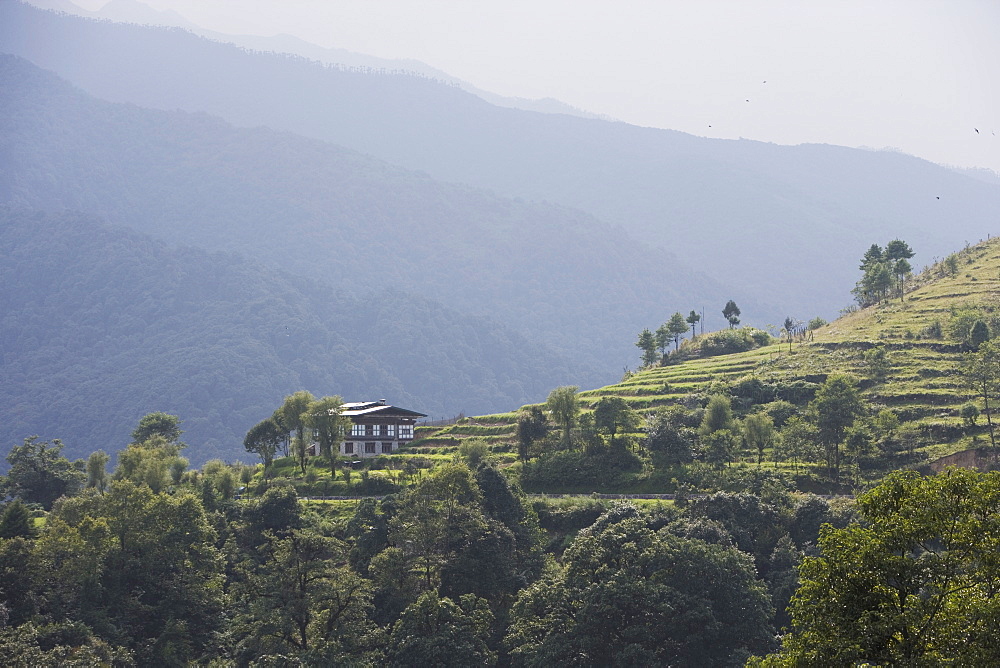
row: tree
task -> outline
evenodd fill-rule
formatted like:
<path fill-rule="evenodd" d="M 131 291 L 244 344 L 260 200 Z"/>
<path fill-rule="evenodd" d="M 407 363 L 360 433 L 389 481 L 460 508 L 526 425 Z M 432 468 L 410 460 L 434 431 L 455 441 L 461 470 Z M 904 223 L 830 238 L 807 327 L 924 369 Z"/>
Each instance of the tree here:
<path fill-rule="evenodd" d="M 644 427 L 645 435 L 643 445 L 661 461 L 664 466 L 675 466 L 692 461 L 692 444 L 693 438 L 692 431 L 677 422 L 668 411 L 660 410 L 647 416 Z"/>
<path fill-rule="evenodd" d="M 656 360 L 656 352 L 657 342 L 652 332 L 648 328 L 644 328 L 640 334 L 636 346 L 642 350 L 642 362 L 643 366 L 650 366 L 654 364 Z"/>
<path fill-rule="evenodd" d="M 847 429 L 854 424 L 855 418 L 863 412 L 864 406 L 853 378 L 842 374 L 836 374 L 828 377 L 818 390 L 810 406 L 815 416 L 820 438 L 826 448 L 828 468 L 834 473 L 835 478 L 839 479 L 840 459 L 840 445 L 844 438 Z"/>
<path fill-rule="evenodd" d="M 731 462 L 735 458 L 736 440 L 734 433 L 729 429 L 719 429 L 701 435 L 701 458 L 707 463 L 712 464 L 715 468 L 720 469 Z"/>
<path fill-rule="evenodd" d="M 883 382 L 888 375 L 891 369 L 891 364 L 888 353 L 884 346 L 878 345 L 864 352 L 862 357 L 871 379 L 877 382 Z"/>
<path fill-rule="evenodd" d="M 563 429 L 563 443 L 565 447 L 570 447 L 572 442 L 572 431 L 580 411 L 577 395 L 578 386 L 561 386 L 551 391 L 546 402 L 546 407 L 555 423 Z"/>
<path fill-rule="evenodd" d="M 912 268 L 909 262 L 905 258 L 900 258 L 893 263 L 892 270 L 898 282 L 898 289 L 900 300 L 903 301 L 905 282 L 906 278 L 911 274 Z"/>
<path fill-rule="evenodd" d="M 346 566 L 347 547 L 343 542 L 312 531 L 295 529 L 283 537 L 268 535 L 265 544 L 258 549 L 260 563 L 249 559 L 241 563 L 234 588 L 239 605 L 234 623 L 237 654 L 243 666 L 269 657 L 277 665 L 287 665 L 289 654 L 307 665 L 340 665 L 361 658 L 374 627 L 369 616 L 371 608 L 371 584 Z"/>
<path fill-rule="evenodd" d="M 733 300 L 729 300 L 726 304 L 722 312 L 722 313 L 729 324 L 730 329 L 735 328 L 740 322 L 739 318 L 741 311 Z"/>
<path fill-rule="evenodd" d="M 319 446 L 320 454 L 328 459 L 332 476 L 336 476 L 336 466 L 339 454 L 339 445 L 350 428 L 351 422 L 349 418 L 342 415 L 343 399 L 338 396 L 327 396 L 309 403 L 303 419 L 306 427 L 312 429 Z"/>
<path fill-rule="evenodd" d="M 982 320 L 977 319 L 973 324 L 969 333 L 969 344 L 973 350 L 978 350 L 983 343 L 989 340 L 990 336 L 989 326 Z"/>
<path fill-rule="evenodd" d="M 38 541 L 48 546 L 41 554 L 45 576 L 55 588 L 70 582 L 70 590 L 61 594 L 66 607 L 77 606 L 84 621 L 101 627 L 103 637 L 118 639 L 135 652 L 138 665 L 184 665 L 208 654 L 217 644 L 224 617 L 223 600 L 223 558 L 215 544 L 217 537 L 198 498 L 189 493 L 157 494 L 128 480 L 115 480 L 103 495 L 91 489 L 76 497 L 62 500 L 53 510 Z"/>
<path fill-rule="evenodd" d="M 531 406 L 518 412 L 517 434 L 518 438 L 518 456 L 524 462 L 528 461 L 532 444 L 537 440 L 545 437 L 548 430 L 547 420 L 540 406 Z"/>
<path fill-rule="evenodd" d="M 792 317 L 789 316 L 785 318 L 783 327 L 789 346 L 789 350 L 791 353 L 792 347 L 793 337 L 798 326 L 796 322 Z"/>
<path fill-rule="evenodd" d="M 878 303 L 886 299 L 893 284 L 893 278 L 890 265 L 886 262 L 880 262 L 866 268 L 863 276 L 853 291 L 858 302 L 863 307 Z"/>
<path fill-rule="evenodd" d="M 862 258 L 859 270 L 865 272 L 877 265 L 881 264 L 884 260 L 882 248 L 877 244 L 873 243 L 865 253 Z"/>
<path fill-rule="evenodd" d="M 662 323 L 657 329 L 655 333 L 655 341 L 661 357 L 666 354 L 666 349 L 668 346 L 671 339 L 671 333 L 667 323 Z"/>
<path fill-rule="evenodd" d="M 105 491 L 107 484 L 107 465 L 111 457 L 101 449 L 94 452 L 88 457 L 86 467 L 87 480 L 86 487 L 91 488 L 95 488 L 101 492 Z"/>
<path fill-rule="evenodd" d="M 293 443 L 295 456 L 304 475 L 306 467 L 305 467 L 307 443 L 305 437 L 305 418 L 309 405 L 316 399 L 310 392 L 300 390 L 286 397 L 282 405 L 277 411 L 281 418 L 281 423 L 288 429 L 295 432 Z"/>
<path fill-rule="evenodd" d="M 692 341 L 696 336 L 696 327 L 697 323 L 701 320 L 701 316 L 693 310 L 691 310 L 685 321 L 690 325 L 692 333 Z"/>
<path fill-rule="evenodd" d="M 675 312 L 666 324 L 667 329 L 675 344 L 675 350 L 679 349 L 679 342 L 681 338 L 687 331 L 687 322 L 684 317 L 680 312 Z"/>
<path fill-rule="evenodd" d="M 772 419 L 766 413 L 755 413 L 747 416 L 743 421 L 743 438 L 749 449 L 757 451 L 757 459 L 758 467 L 761 465 L 765 449 L 772 447 L 776 439 L 776 432 Z"/>
<path fill-rule="evenodd" d="M 784 637 L 781 653 L 750 664 L 761 666 L 838 665 L 971 665 L 1000 665 L 1000 646 L 995 641 L 1000 589 L 1000 473 L 980 473 L 964 469 L 952 469 L 936 476 L 924 477 L 910 470 L 891 473 L 875 488 L 856 499 L 861 521 L 839 530 L 824 524 L 819 539 L 820 556 L 805 558 L 800 568 L 800 585 L 791 605 L 792 632 Z"/>
<path fill-rule="evenodd" d="M 34 538 L 35 534 L 34 525 L 28 508 L 18 498 L 2 506 L 2 512 L 0 512 L 0 539 L 9 539 L 17 537 Z"/>
<path fill-rule="evenodd" d="M 3 490 L 8 495 L 22 499 L 25 503 L 38 503 L 47 509 L 51 508 L 55 500 L 62 496 L 75 494 L 82 488 L 86 478 L 85 474 L 62 455 L 63 443 L 58 439 L 54 439 L 51 443 L 39 440 L 38 435 L 25 438 L 22 446 L 14 446 L 6 458 L 10 465 L 10 469 L 4 481 Z"/>
<path fill-rule="evenodd" d="M 162 436 L 168 443 L 177 443 L 182 432 L 179 427 L 180 417 L 161 412 L 155 412 L 145 415 L 131 434 L 133 443 L 142 443 L 157 435 Z"/>
<path fill-rule="evenodd" d="M 457 604 L 447 597 L 440 597 L 436 591 L 427 591 L 407 607 L 393 627 L 388 641 L 387 654 L 388 665 L 401 668 L 408 667 L 419 668 L 430 666 L 464 668 L 470 666 L 490 666 L 496 664 L 497 654 L 489 648 L 488 643 L 494 618 L 487 601 L 470 594 L 460 596 Z"/>
<path fill-rule="evenodd" d="M 181 475 L 189 462 L 179 454 L 183 444 L 167 441 L 164 436 L 158 434 L 152 436 L 145 441 L 131 444 L 118 454 L 118 465 L 113 475 L 113 480 L 129 480 L 137 484 L 145 485 L 157 493 L 167 490 L 170 485 L 179 483 Z"/>
<path fill-rule="evenodd" d="M 249 430 L 244 439 L 244 446 L 247 452 L 253 453 L 258 455 L 266 468 L 270 466 L 277 451 L 285 439 L 287 434 L 272 417 L 262 421 Z"/>
<path fill-rule="evenodd" d="M 629 407 L 626 401 L 620 397 L 602 397 L 595 406 L 594 413 L 595 424 L 597 428 L 608 433 L 610 438 L 609 446 L 614 447 L 616 434 L 619 430 L 624 431 L 633 430 L 637 427 L 635 414 Z"/>
<path fill-rule="evenodd" d="M 995 341 L 990 340 L 980 346 L 978 351 L 967 353 L 961 368 L 962 375 L 967 385 L 972 388 L 983 401 L 984 406 L 983 413 L 986 418 L 990 436 L 991 446 L 996 449 L 995 435 L 991 415 L 991 400 L 995 397 L 1000 386 L 1000 348 Z"/>
<path fill-rule="evenodd" d="M 801 416 L 796 415 L 789 418 L 782 428 L 775 459 L 777 461 L 778 449 L 783 457 L 791 460 L 796 471 L 800 462 L 805 461 L 812 461 L 822 455 L 818 446 L 819 436 L 817 428 L 810 422 Z"/>
<path fill-rule="evenodd" d="M 898 239 L 894 239 L 888 243 L 885 249 L 884 258 L 885 261 L 893 262 L 902 259 L 908 260 L 915 255 L 914 251 L 910 248 L 906 242 Z"/>
<path fill-rule="evenodd" d="M 699 429 L 699 433 L 703 436 L 722 429 L 733 430 L 735 426 L 732 413 L 731 400 L 726 396 L 718 394 L 710 395 Z"/>
<path fill-rule="evenodd" d="M 565 568 L 552 571 L 547 578 L 524 589 L 513 606 L 507 641 L 514 665 L 533 666 L 591 665 L 598 666 L 680 666 L 735 665 L 749 653 L 765 650 L 773 644 L 768 622 L 771 612 L 766 588 L 756 577 L 752 559 L 735 548 L 680 537 L 650 528 L 633 507 L 616 506 L 579 534 L 564 554 Z"/>

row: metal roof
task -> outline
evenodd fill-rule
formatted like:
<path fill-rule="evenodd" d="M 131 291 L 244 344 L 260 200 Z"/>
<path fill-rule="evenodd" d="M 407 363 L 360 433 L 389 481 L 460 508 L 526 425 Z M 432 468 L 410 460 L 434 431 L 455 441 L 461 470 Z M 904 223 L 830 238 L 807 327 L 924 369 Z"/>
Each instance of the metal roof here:
<path fill-rule="evenodd" d="M 384 400 L 379 401 L 357 402 L 348 402 L 343 404 L 341 410 L 342 415 L 350 417 L 365 415 L 381 414 L 415 418 L 426 417 L 426 414 L 421 413 L 385 404 Z"/>

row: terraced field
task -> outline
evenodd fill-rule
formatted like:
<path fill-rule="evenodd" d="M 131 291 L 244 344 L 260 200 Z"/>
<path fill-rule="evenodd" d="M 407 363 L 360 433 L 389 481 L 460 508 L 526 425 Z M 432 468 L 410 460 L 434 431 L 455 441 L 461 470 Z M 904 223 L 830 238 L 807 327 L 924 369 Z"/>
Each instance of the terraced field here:
<path fill-rule="evenodd" d="M 639 371 L 610 386 L 580 392 L 580 400 L 587 411 L 603 396 L 620 396 L 639 412 L 677 402 L 692 404 L 706 394 L 753 378 L 779 389 L 821 383 L 831 373 L 849 373 L 857 378 L 864 397 L 876 408 L 889 408 L 897 414 L 917 459 L 932 460 L 951 453 L 983 445 L 984 427 L 966 428 L 958 413 L 963 404 L 976 400 L 972 391 L 964 385 L 959 369 L 967 347 L 948 335 L 956 312 L 967 306 L 977 307 L 1000 324 L 1000 241 L 993 239 L 957 252 L 950 273 L 946 262 L 937 262 L 909 281 L 904 298 L 853 312 L 811 333 L 808 340 L 766 346 L 748 352 L 696 359 Z M 513 442 L 515 436 L 514 413 L 469 418 L 459 424 L 423 431 L 416 448 L 456 446 L 465 438 L 478 437 L 496 445 Z M 865 352 L 882 345 L 889 365 L 884 375 L 879 379 L 865 359 Z"/>

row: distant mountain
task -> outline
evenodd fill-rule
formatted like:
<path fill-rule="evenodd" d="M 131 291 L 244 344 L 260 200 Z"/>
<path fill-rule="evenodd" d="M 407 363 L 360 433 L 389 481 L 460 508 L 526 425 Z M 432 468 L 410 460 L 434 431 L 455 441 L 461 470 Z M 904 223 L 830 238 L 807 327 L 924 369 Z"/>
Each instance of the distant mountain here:
<path fill-rule="evenodd" d="M 270 415 L 288 393 L 301 389 L 359 400 L 382 398 L 436 417 L 514 409 L 525 402 L 542 400 L 550 389 L 569 378 L 594 379 L 580 364 L 530 342 L 492 320 L 465 316 L 428 300 L 376 288 L 351 292 L 265 268 L 237 256 L 169 245 L 133 231 L 109 227 L 81 214 L 48 214 L 0 206 L 0 434 L 0 452 L 33 434 L 64 439 L 69 457 L 82 457 L 99 448 L 111 453 L 123 447 L 141 415 L 160 410 L 181 416 L 189 449 L 184 453 L 196 464 L 211 458 L 253 460 L 242 448 L 242 437 L 251 426 Z"/>
<path fill-rule="evenodd" d="M 0 57 L 0 113 L 4 136 L 0 159 L 0 201 L 37 209 L 72 209 L 88 212 L 167 240 L 213 250 L 234 251 L 328 283 L 358 297 L 391 288 L 445 303 L 458 311 L 492 317 L 533 341 L 571 356 L 609 380 L 636 361 L 635 334 L 645 326 L 655 327 L 673 312 L 738 299 L 747 314 L 764 312 L 759 304 L 711 280 L 665 252 L 647 246 L 579 211 L 509 199 L 463 186 L 447 185 L 327 143 L 263 129 L 241 130 L 203 114 L 152 111 L 96 100 L 21 59 Z M 583 384 L 595 378 L 584 374 L 559 383 Z M 464 392 L 456 377 L 456 396 Z"/>
<path fill-rule="evenodd" d="M 762 300 L 779 302 L 781 313 L 797 317 L 830 316 L 848 302 L 861 252 L 871 243 L 902 237 L 917 251 L 916 267 L 950 251 L 956 237 L 975 241 L 993 232 L 1000 201 L 1000 187 L 906 155 L 815 145 L 788 147 L 748 141 L 710 140 L 675 132 L 586 119 L 498 108 L 454 86 L 423 77 L 332 68 L 304 59 L 243 51 L 177 30 L 147 28 L 60 16 L 9 1 L 0 7 L 0 47 L 56 72 L 98 97 L 160 108 L 210 112 L 240 126 L 268 126 L 338 143 L 444 180 L 490 188 L 498 193 L 574 206 L 621 226 L 637 239 L 668 247 L 681 259 L 725 283 L 738 284 Z"/>
<path fill-rule="evenodd" d="M 329 65 L 381 72 L 406 73 L 425 77 L 460 88 L 498 106 L 544 113 L 558 113 L 590 118 L 604 118 L 600 115 L 582 110 L 552 98 L 532 99 L 504 96 L 481 89 L 465 81 L 415 59 L 388 59 L 352 52 L 346 49 L 321 47 L 291 35 L 279 34 L 270 36 L 248 35 L 232 35 L 206 29 L 191 22 L 172 10 L 158 10 L 136 0 L 111 0 L 95 11 L 89 11 L 67 0 L 29 0 L 29 5 L 89 18 L 105 19 L 117 22 L 181 28 L 214 41 L 232 44 L 254 51 L 297 55 Z"/>

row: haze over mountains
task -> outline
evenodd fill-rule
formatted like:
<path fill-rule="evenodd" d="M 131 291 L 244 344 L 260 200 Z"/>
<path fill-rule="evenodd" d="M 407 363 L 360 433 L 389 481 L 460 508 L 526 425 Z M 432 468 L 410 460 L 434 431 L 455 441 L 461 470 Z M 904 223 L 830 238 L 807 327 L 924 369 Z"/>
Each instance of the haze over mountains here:
<path fill-rule="evenodd" d="M 41 275 L 7 258 L 26 242 L 45 267 L 72 267 L 41 301 L 20 298 L 33 283 L 4 281 L 4 377 L 14 378 L 0 404 L 3 443 L 16 442 L 30 433 L 66 437 L 79 451 L 116 448 L 143 412 L 172 409 L 185 419 L 189 442 L 205 452 L 235 458 L 243 432 L 295 389 L 390 400 L 435 415 L 503 411 L 543 397 L 560 384 L 606 385 L 636 363 L 635 333 L 681 311 L 705 308 L 708 328 L 721 326 L 721 305 L 736 298 L 746 322 L 762 325 L 793 317 L 831 316 L 848 301 L 860 255 L 868 244 L 902 236 L 918 251 L 916 265 L 989 233 L 1000 199 L 1000 184 L 977 180 L 908 156 L 821 146 L 789 147 L 717 140 L 596 120 L 499 108 L 459 88 L 426 77 L 331 67 L 299 57 L 251 52 L 174 29 L 152 28 L 53 14 L 10 0 L 0 3 L 0 52 L 22 56 L 0 58 L 0 199 L 8 226 L 4 258 L 12 275 Z M 86 325 L 105 329 L 113 347 L 31 334 L 41 323 L 59 321 L 64 334 L 88 319 L 79 285 L 97 292 L 101 272 L 87 272 L 65 243 L 48 255 L 44 236 L 74 238 L 74 225 L 87 231 L 89 256 L 123 287 L 137 280 L 147 287 L 138 302 L 113 291 L 87 304 L 144 314 L 119 322 L 106 313 Z M 147 309 L 157 289 L 173 295 L 181 275 L 214 277 L 216 263 L 259 291 L 223 293 L 187 294 L 187 313 Z M 270 339 L 285 318 L 300 325 L 294 347 Z M 216 311 L 226 315 L 207 333 L 193 326 Z M 180 368 L 158 392 L 154 369 Z M 178 366 L 173 345 L 202 361 Z M 65 401 L 82 382 L 90 404 Z M 150 249 L 139 264 L 128 258 L 133 246 Z M 288 303 L 286 308 L 254 314 L 261 303 Z M 116 233 L 103 222 L 135 229 Z M 102 259 L 98 239 L 112 250 Z M 108 392 L 117 377 L 124 390 Z M 138 274 L 110 270 L 119 264 Z"/>
<path fill-rule="evenodd" d="M 112 453 L 123 446 L 140 416 L 160 409 L 182 416 L 189 459 L 198 464 L 209 458 L 246 459 L 241 440 L 249 427 L 271 414 L 285 395 L 302 388 L 367 398 L 376 390 L 400 405 L 417 407 L 436 418 L 455 415 L 445 410 L 486 411 L 498 406 L 511 408 L 543 396 L 566 378 L 594 379 L 599 375 L 543 346 L 537 346 L 494 321 L 463 315 L 432 301 L 389 290 L 348 293 L 319 282 L 276 271 L 233 255 L 169 245 L 137 232 L 107 226 L 83 214 L 46 214 L 0 206 L 0 429 L 0 443 L 17 444 L 29 434 L 64 438 L 68 457 L 82 457 L 99 448 Z"/>
<path fill-rule="evenodd" d="M 848 292 L 856 279 L 856 258 L 865 241 L 905 237 L 918 252 L 918 264 L 954 249 L 954 238 L 974 240 L 987 236 L 1000 198 L 1000 188 L 906 155 L 812 145 L 789 147 L 749 141 L 710 140 L 665 130 L 496 107 L 455 87 L 420 77 L 343 71 L 298 58 L 244 52 L 176 30 L 147 28 L 55 15 L 15 3 L 7 3 L 0 47 L 56 72 L 98 97 L 160 108 L 205 111 L 242 126 L 265 125 L 337 143 L 441 179 L 489 188 L 507 195 L 549 201 L 583 209 L 610 223 L 618 223 L 639 239 L 669 248 L 675 255 L 726 284 L 743 286 L 763 301 L 779 301 L 758 323 L 774 322 L 785 315 L 830 317 L 849 301 Z M 773 300 L 779 276 L 795 276 L 797 280 L 781 281 L 780 299 Z"/>

